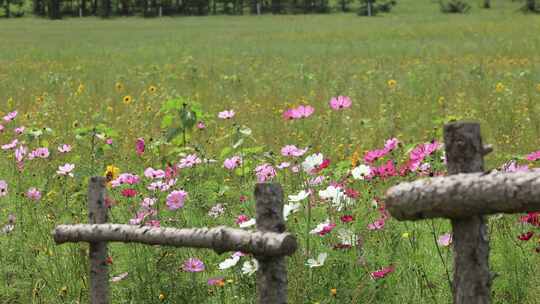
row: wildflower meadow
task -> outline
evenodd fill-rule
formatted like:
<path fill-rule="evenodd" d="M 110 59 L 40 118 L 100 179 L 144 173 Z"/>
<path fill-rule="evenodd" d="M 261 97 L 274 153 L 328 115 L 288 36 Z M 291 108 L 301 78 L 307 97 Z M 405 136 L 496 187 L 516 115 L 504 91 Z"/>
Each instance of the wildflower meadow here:
<path fill-rule="evenodd" d="M 520 2 L 493 0 L 491 11 L 474 8 L 466 15 L 442 15 L 436 2 L 404 0 L 387 16 L 365 19 L 352 14 L 185 17 L 152 19 L 122 18 L 107 20 L 69 18 L 58 22 L 31 18 L 0 20 L 0 303 L 88 303 L 88 243 L 55 245 L 50 232 L 59 224 L 87 223 L 86 193 L 90 176 L 106 177 L 109 222 L 142 226 L 187 228 L 225 226 L 249 230 L 255 228 L 255 183 L 280 182 L 285 194 L 284 216 L 288 230 L 298 238 L 298 250 L 287 259 L 289 303 L 452 303 L 452 232 L 449 220 L 398 222 L 385 209 L 385 190 L 401 182 L 447 174 L 441 126 L 452 121 L 478 121 L 485 142 L 493 145 L 493 152 L 486 157 L 486 169 L 509 172 L 538 170 L 540 162 L 540 17 L 519 13 Z M 112 303 L 255 303 L 255 276 L 259 263 L 254 257 L 239 251 L 219 255 L 210 250 L 110 243 L 108 257 Z M 491 247 L 490 266 L 495 275 L 492 288 L 493 303 L 540 303 L 540 212 L 515 215 L 492 215 L 487 217 Z"/>

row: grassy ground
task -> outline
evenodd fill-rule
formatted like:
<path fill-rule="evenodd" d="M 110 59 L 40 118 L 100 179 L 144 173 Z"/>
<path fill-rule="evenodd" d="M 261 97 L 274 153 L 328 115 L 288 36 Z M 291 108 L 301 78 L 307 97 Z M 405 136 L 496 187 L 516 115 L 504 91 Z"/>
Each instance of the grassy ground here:
<path fill-rule="evenodd" d="M 35 19 L 0 21 L 0 110 L 3 114 L 16 109 L 20 115 L 0 135 L 1 145 L 14 138 L 13 127 L 25 125 L 27 134 L 19 137 L 31 149 L 48 146 L 52 152 L 48 160 L 27 160 L 22 171 L 17 170 L 12 151 L 1 154 L 0 179 L 9 182 L 9 195 L 0 198 L 0 225 L 13 213 L 18 218 L 13 232 L 0 235 L 0 303 L 83 303 L 87 293 L 86 244 L 55 246 L 48 234 L 57 223 L 85 222 L 84 199 L 87 177 L 104 172 L 107 164 L 142 176 L 145 167 L 163 168 L 167 162 L 177 163 L 181 153 L 191 151 L 163 142 L 162 103 L 180 96 L 201 107 L 207 128 L 189 133 L 189 144 L 200 156 L 217 159 L 219 163 L 182 171 L 177 185 L 190 193 L 185 208 L 175 212 L 165 210 L 165 194 L 155 195 L 161 206 L 159 217 L 163 226 L 234 226 L 237 214 L 253 215 L 254 166 L 267 162 L 278 164 L 284 157 L 267 158 L 263 152 L 276 152 L 287 143 L 310 148 L 308 155 L 319 151 L 332 160 L 324 186 L 343 177 L 353 154 L 382 147 L 386 139 L 396 136 L 404 145 L 388 158 L 403 164 L 410 146 L 441 137 L 440 128 L 445 121 L 463 119 L 480 121 L 485 141 L 494 144 L 495 152 L 487 158 L 490 169 L 539 149 L 540 133 L 540 17 L 518 13 L 519 2 L 493 1 L 493 10 L 482 10 L 475 3 L 469 15 L 441 15 L 435 2 L 402 0 L 391 15 L 363 19 L 352 14 L 304 16 L 264 16 L 144 19 L 69 19 L 57 22 Z M 447 222 L 401 223 L 390 219 L 383 230 L 371 231 L 365 227 L 380 215 L 370 204 L 391 185 L 417 175 L 364 182 L 352 181 L 347 185 L 360 193 L 354 207 L 338 212 L 314 196 L 313 219 L 308 223 L 303 209 L 289 218 L 288 227 L 301 238 L 301 250 L 290 259 L 290 303 L 446 303 L 451 301 L 446 272 L 451 270 L 451 249 L 438 246 L 433 239 L 450 230 Z M 111 251 L 113 274 L 129 272 L 127 279 L 113 284 L 113 303 L 252 303 L 254 292 L 254 277 L 241 274 L 241 263 L 233 269 L 219 270 L 216 265 L 227 257 L 200 251 L 113 244 Z M 534 251 L 538 238 L 520 242 L 516 236 L 534 228 L 518 223 L 516 216 L 490 219 L 493 270 L 499 274 L 493 286 L 494 303 L 538 303 L 538 257 Z M 124 223 L 134 216 L 141 197 L 150 195 L 143 184 L 136 186 L 141 196 L 127 199 L 111 188 L 111 196 L 119 202 L 111 211 L 114 221 Z M 281 114 L 286 107 L 307 103 L 315 107 L 315 115 L 302 121 L 284 123 Z M 363 240 L 362 245 L 343 251 L 330 248 L 338 241 L 336 229 L 350 229 Z M 305 188 L 305 177 L 283 170 L 276 178 L 290 195 Z M 306 256 L 306 232 L 328 217 L 339 226 L 327 236 L 310 236 L 310 253 Z M 222 160 L 235 154 L 245 154 L 245 168 L 238 175 L 221 169 Z M 327 108 L 331 96 L 349 95 L 354 103 L 351 109 L 338 113 Z M 112 146 L 81 136 L 81 128 L 99 126 L 113 142 Z M 194 275 L 180 271 L 184 259 L 195 256 L 203 260 L 208 269 Z M 237 125 L 247 125 L 254 133 L 238 150 L 230 147 Z M 306 259 L 327 251 L 330 255 L 322 268 L 305 267 Z M 382 280 L 372 280 L 370 272 L 392 264 L 397 270 Z M 75 178 L 57 177 L 57 167 L 66 163 L 75 163 Z M 33 186 L 41 190 L 43 198 L 36 203 L 20 195 Z M 134 152 L 134 140 L 144 136 L 148 149 L 141 158 Z M 223 217 L 208 218 L 207 211 L 219 202 L 227 208 Z M 235 109 L 234 121 L 217 120 L 217 111 Z M 223 275 L 225 287 L 208 287 L 205 279 Z M 33 140 L 28 131 L 46 127 L 53 130 Z M 57 144 L 73 144 L 74 150 L 67 154 L 56 153 Z M 341 224 L 339 215 L 354 214 L 353 224 Z M 240 195 L 247 195 L 248 202 L 239 202 Z"/>

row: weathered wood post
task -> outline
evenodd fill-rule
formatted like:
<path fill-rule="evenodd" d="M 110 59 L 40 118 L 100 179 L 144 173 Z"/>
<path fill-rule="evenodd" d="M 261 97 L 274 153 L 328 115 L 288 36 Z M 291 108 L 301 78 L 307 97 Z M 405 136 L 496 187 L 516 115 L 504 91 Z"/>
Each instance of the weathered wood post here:
<path fill-rule="evenodd" d="M 491 281 L 488 262 L 489 258 L 489 237 L 484 215 L 476 215 L 468 218 L 458 219 L 451 219 L 453 234 L 454 258 L 453 297 L 455 303 L 459 304 L 464 303 L 486 304 L 490 303 L 490 291 Z M 444 126 L 444 137 L 447 167 L 449 175 L 463 173 L 484 172 L 484 148 L 481 137 L 479 123 L 452 123 Z"/>
<path fill-rule="evenodd" d="M 410 183 L 403 183 L 389 189 L 386 194 L 387 207 L 391 215 L 398 220 L 417 220 L 433 218 L 447 218 L 451 220 L 453 231 L 454 263 L 453 300 L 455 304 L 490 304 L 490 289 L 492 277 L 489 271 L 489 240 L 484 216 L 488 214 L 528 212 L 540 210 L 540 171 L 510 173 L 494 172 L 489 174 L 483 173 L 484 167 L 483 156 L 491 151 L 491 147 L 482 145 L 479 125 L 475 123 L 452 123 L 444 127 L 445 150 L 449 176 L 423 179 Z"/>
<path fill-rule="evenodd" d="M 90 304 L 109 304 L 109 286 L 108 267 L 106 263 L 107 253 L 107 241 L 90 242 L 90 249 L 89 253 L 90 265 Z M 92 177 L 89 182 L 88 195 L 88 215 L 90 224 L 103 224 L 107 222 L 107 207 L 105 203 L 106 179 L 102 177 Z"/>
<path fill-rule="evenodd" d="M 285 256 L 276 256 L 272 257 L 259 255 L 255 257 L 259 263 L 259 268 L 257 272 L 257 290 L 258 304 L 287 304 L 287 273 Z M 280 184 L 264 183 L 260 183 L 255 186 L 256 208 L 256 220 L 257 230 L 263 232 L 270 232 L 283 233 L 285 230 L 285 223 L 283 217 L 283 192 Z"/>

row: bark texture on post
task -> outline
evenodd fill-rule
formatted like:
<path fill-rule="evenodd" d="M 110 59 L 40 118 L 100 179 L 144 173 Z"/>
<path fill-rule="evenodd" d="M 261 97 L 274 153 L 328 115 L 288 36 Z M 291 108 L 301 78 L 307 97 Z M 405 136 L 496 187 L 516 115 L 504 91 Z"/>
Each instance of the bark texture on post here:
<path fill-rule="evenodd" d="M 255 257 L 259 263 L 259 268 L 257 272 L 257 290 L 258 304 L 283 304 L 287 303 L 287 273 L 285 256 L 270 257 L 259 255 Z M 257 230 L 265 232 L 267 231 L 281 233 L 285 231 L 285 223 L 283 217 L 283 192 L 280 184 L 260 183 L 255 186 L 256 208 L 256 214 Z"/>
<path fill-rule="evenodd" d="M 107 253 L 107 242 L 91 242 L 89 255 L 90 261 L 90 304 L 109 304 L 109 285 L 108 268 L 106 263 Z M 107 222 L 107 207 L 105 203 L 106 179 L 102 177 L 92 177 L 89 182 L 88 193 L 88 215 L 90 224 L 102 224 Z"/>
<path fill-rule="evenodd" d="M 490 289 L 491 281 L 488 262 L 489 258 L 489 247 L 487 227 L 483 216 L 474 216 L 464 219 L 452 219 L 454 255 L 453 299 L 455 304 L 490 304 Z M 444 125 L 444 136 L 448 174 L 483 172 L 485 167 L 483 159 L 484 151 L 478 123 L 469 123 L 460 122 Z"/>
<path fill-rule="evenodd" d="M 171 228 L 160 228 L 145 226 L 118 224 L 79 224 L 75 225 L 58 225 L 53 232 L 53 238 L 58 245 L 67 242 L 122 242 L 126 243 L 133 242 L 151 245 L 160 245 L 180 247 L 203 248 L 213 249 L 218 253 L 230 251 L 239 251 L 256 255 L 280 256 L 293 254 L 297 247 L 296 239 L 292 234 L 271 232 L 251 231 L 226 227 L 181 229 Z"/>
<path fill-rule="evenodd" d="M 446 177 L 439 177 L 423 179 L 408 183 L 403 183 L 393 187 L 388 190 L 385 198 L 386 206 L 393 217 L 399 220 L 417 220 L 429 218 L 465 218 L 474 215 L 482 215 L 498 213 L 507 213 L 530 212 L 540 210 L 540 170 L 530 172 L 515 172 L 509 173 L 495 172 L 490 174 L 476 173 L 458 174 Z"/>

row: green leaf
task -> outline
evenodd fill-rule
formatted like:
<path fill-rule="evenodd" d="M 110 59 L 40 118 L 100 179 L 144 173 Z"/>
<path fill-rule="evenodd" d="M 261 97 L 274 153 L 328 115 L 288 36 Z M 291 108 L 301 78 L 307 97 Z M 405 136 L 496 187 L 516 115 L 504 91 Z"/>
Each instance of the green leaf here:
<path fill-rule="evenodd" d="M 232 148 L 230 147 L 226 147 L 222 149 L 220 153 L 220 158 L 222 158 L 222 159 L 228 156 L 232 152 Z"/>
<path fill-rule="evenodd" d="M 177 128 L 172 128 L 168 129 L 165 137 L 168 142 L 172 141 L 172 139 L 173 139 L 181 133 L 183 129 L 182 127 L 175 127 Z"/>
<path fill-rule="evenodd" d="M 173 123 L 175 116 L 174 114 L 166 114 L 162 119 L 161 124 L 161 128 L 169 128 Z"/>

